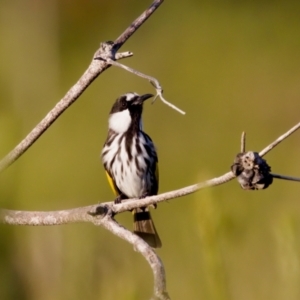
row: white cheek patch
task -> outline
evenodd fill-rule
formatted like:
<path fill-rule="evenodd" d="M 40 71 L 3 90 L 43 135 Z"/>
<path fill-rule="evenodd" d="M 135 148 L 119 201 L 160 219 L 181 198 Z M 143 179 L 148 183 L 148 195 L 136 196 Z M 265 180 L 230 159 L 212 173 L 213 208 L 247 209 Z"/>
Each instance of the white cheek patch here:
<path fill-rule="evenodd" d="M 115 132 L 118 133 L 123 133 L 127 131 L 131 123 L 131 117 L 128 109 L 127 109 L 120 112 L 114 113 L 109 117 L 109 128 Z"/>

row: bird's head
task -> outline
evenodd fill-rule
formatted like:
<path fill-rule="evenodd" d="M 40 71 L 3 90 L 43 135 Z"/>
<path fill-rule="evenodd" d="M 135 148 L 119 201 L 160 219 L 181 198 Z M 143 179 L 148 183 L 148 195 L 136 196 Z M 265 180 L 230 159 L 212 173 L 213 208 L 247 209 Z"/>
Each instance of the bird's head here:
<path fill-rule="evenodd" d="M 109 128 L 114 131 L 118 133 L 122 133 L 127 131 L 131 127 L 136 128 L 136 129 L 140 128 L 143 105 L 144 101 L 152 97 L 154 95 L 150 94 L 138 95 L 137 93 L 131 92 L 123 95 L 118 98 L 115 102 L 110 112 L 109 121 Z"/>

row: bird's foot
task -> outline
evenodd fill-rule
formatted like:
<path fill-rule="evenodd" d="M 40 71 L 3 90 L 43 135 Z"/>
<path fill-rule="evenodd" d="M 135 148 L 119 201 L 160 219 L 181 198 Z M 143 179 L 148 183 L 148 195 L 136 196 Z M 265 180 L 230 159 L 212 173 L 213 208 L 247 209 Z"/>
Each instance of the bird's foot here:
<path fill-rule="evenodd" d="M 115 204 L 119 204 L 123 201 L 121 200 L 125 200 L 127 198 L 122 195 L 120 195 L 118 196 L 117 197 L 114 201 Z"/>

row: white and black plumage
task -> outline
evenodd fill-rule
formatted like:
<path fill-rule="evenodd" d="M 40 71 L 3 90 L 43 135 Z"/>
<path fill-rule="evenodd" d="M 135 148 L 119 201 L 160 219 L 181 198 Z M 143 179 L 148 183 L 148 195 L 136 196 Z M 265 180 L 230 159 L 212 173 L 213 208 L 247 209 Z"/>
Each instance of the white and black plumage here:
<path fill-rule="evenodd" d="M 111 187 L 117 197 L 115 201 L 117 203 L 124 199 L 133 198 L 143 198 L 147 196 L 156 195 L 158 192 L 158 161 L 155 147 L 151 139 L 142 129 L 142 120 L 143 102 L 153 96 L 152 94 L 139 95 L 135 93 L 128 93 L 119 97 L 115 102 L 111 110 L 109 117 L 109 124 L 108 135 L 101 154 L 103 164 Z M 161 242 L 154 225 L 148 208 L 143 208 L 133 210 L 134 218 L 134 232 L 144 239 L 149 245 L 155 248 L 161 247 Z"/>

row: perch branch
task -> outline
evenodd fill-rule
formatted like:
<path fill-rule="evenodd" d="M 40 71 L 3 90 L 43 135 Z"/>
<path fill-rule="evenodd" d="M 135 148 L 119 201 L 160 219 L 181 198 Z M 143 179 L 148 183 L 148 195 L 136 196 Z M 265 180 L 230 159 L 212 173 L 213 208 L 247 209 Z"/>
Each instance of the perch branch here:
<path fill-rule="evenodd" d="M 114 214 L 116 214 L 133 209 L 147 206 L 193 193 L 203 188 L 216 186 L 227 182 L 235 178 L 234 174 L 231 171 L 221 176 L 202 182 L 176 190 L 142 199 L 132 199 L 124 201 L 119 204 L 115 204 L 112 202 L 101 203 L 100 205 L 95 205 L 67 210 L 50 212 L 35 212 L 17 211 L 2 209 L 0 211 L 0 223 L 15 225 L 57 225 L 76 222 L 89 222 L 92 220 L 92 216 L 87 214 L 93 211 L 101 210 L 105 207 L 110 207 Z M 299 123 L 279 138 L 277 139 L 267 147 L 265 149 L 276 143 L 279 139 L 283 140 L 289 136 L 299 128 Z M 271 174 L 276 178 L 298 181 L 300 180 L 297 178 L 275 174 Z M 273 146 L 269 151 L 275 147 Z"/>
<path fill-rule="evenodd" d="M 88 68 L 77 82 L 55 106 L 29 134 L 10 152 L 0 161 L 0 173 L 14 162 L 32 146 L 37 139 L 51 126 L 54 122 L 70 105 L 74 103 L 90 84 L 103 72 L 111 65 L 106 62 L 93 59 Z M 135 32 L 153 13 L 163 2 L 163 0 L 155 0 L 150 7 L 143 12 L 114 42 L 102 43 L 93 58 L 101 56 L 106 59 L 110 59 L 114 60 L 128 57 L 134 55 L 130 52 L 116 53 L 120 48 Z"/>
<path fill-rule="evenodd" d="M 114 204 L 114 202 L 107 202 L 95 205 L 66 210 L 42 212 L 36 211 L 19 211 L 3 209 L 0 209 L 0 223 L 14 225 L 31 225 L 35 226 L 40 225 L 42 226 L 59 225 L 70 223 L 83 222 L 93 222 L 93 218 L 92 215 L 98 215 L 103 214 L 103 210 L 108 208 L 112 210 L 113 214 L 121 213 L 136 208 L 142 207 L 176 198 L 190 194 L 207 187 L 219 185 L 224 183 L 234 178 L 233 172 L 228 172 L 222 176 L 196 184 L 187 187 L 161 194 L 141 199 L 135 199 L 125 200 L 118 204 Z"/>
<path fill-rule="evenodd" d="M 2 209 L 0 211 L 0 223 L 15 225 L 58 225 L 77 222 L 91 222 L 93 218 L 90 213 L 103 210 L 105 207 L 109 207 L 115 215 L 119 213 L 137 208 L 143 207 L 190 194 L 207 187 L 211 187 L 223 184 L 235 178 L 234 174 L 231 171 L 221 176 L 176 190 L 153 196 L 142 199 L 132 199 L 124 201 L 119 204 L 115 204 L 112 202 L 101 203 L 100 205 L 95 205 L 78 208 L 67 210 L 47 212 L 38 212 L 18 211 Z M 264 149 L 267 149 L 280 139 L 282 141 L 289 136 L 299 128 L 299 123 L 279 138 L 277 139 L 267 147 Z M 299 181 L 297 178 L 275 174 L 271 174 L 276 178 Z M 272 146 L 269 151 L 273 149 L 276 146 Z M 262 150 L 261 153 L 266 150 Z"/>
<path fill-rule="evenodd" d="M 53 211 L 18 211 L 14 210 L 0 209 L 0 223 L 12 225 L 21 225 L 42 226 L 61 225 L 70 223 L 87 222 L 93 222 L 93 218 L 88 212 L 94 209 L 94 205 L 90 206 L 82 207 L 67 210 Z"/>
<path fill-rule="evenodd" d="M 86 222 L 93 222 L 93 217 L 91 216 L 91 212 L 96 215 L 99 213 L 94 213 L 106 207 L 110 208 L 114 214 L 117 214 L 137 208 L 143 207 L 180 197 L 199 191 L 199 190 L 207 187 L 211 187 L 223 184 L 235 178 L 231 171 L 222 176 L 189 186 L 176 190 L 153 196 L 142 199 L 133 199 L 125 200 L 119 204 L 114 204 L 114 202 L 106 202 L 96 205 L 87 206 L 73 209 L 66 210 L 42 212 L 40 211 L 18 211 L 3 209 L 0 210 L 0 223 L 15 225 L 28 225 L 39 226 L 61 225 L 69 223 Z M 293 177 L 280 175 L 271 173 L 276 178 L 285 179 L 289 180 L 300 181 L 300 179 Z"/>

